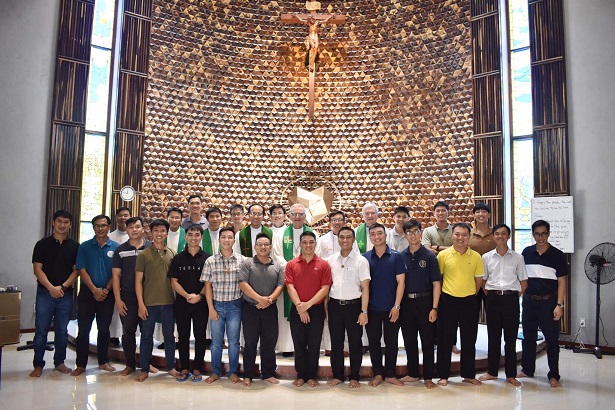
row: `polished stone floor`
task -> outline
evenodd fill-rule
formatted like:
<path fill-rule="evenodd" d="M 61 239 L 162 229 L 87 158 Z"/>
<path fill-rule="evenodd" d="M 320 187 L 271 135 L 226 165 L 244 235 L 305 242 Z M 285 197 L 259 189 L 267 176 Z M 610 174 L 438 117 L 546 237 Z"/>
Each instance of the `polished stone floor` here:
<path fill-rule="evenodd" d="M 460 377 L 451 377 L 449 386 L 428 390 L 420 383 L 407 383 L 403 388 L 387 384 L 372 389 L 364 380 L 360 389 L 350 390 L 347 384 L 330 388 L 323 384 L 315 389 L 306 386 L 295 388 L 290 380 L 282 380 L 278 386 L 257 380 L 251 388 L 231 384 L 226 377 L 211 385 L 187 382 L 179 383 L 163 372 L 153 375 L 143 383 L 136 383 L 133 376 L 123 377 L 95 369 L 96 358 L 92 357 L 86 375 L 75 378 L 47 368 L 40 379 L 28 377 L 31 367 L 32 351 L 16 352 L 16 345 L 4 346 L 2 361 L 2 379 L 0 391 L 0 410 L 29 409 L 187 409 L 195 408 L 236 409 L 333 409 L 337 410 L 424 409 L 546 409 L 615 409 L 615 355 L 599 360 L 591 355 L 575 354 L 568 350 L 562 350 L 560 360 L 563 388 L 551 389 L 546 379 L 547 365 L 545 352 L 540 353 L 537 362 L 537 378 L 525 379 L 522 387 L 516 388 L 502 380 L 487 382 L 478 387 L 462 383 Z M 75 351 L 70 346 L 66 364 L 74 367 Z M 47 352 L 46 361 L 52 361 L 52 352 Z"/>

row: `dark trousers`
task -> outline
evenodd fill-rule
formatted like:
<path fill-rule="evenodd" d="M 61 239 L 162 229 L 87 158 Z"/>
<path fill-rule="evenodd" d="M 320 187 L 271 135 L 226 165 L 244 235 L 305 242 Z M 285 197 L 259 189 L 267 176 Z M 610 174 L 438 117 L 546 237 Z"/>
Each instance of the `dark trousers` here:
<path fill-rule="evenodd" d="M 203 300 L 195 304 L 190 304 L 181 296 L 178 295 L 173 307 L 175 320 L 177 326 L 178 338 L 178 346 L 180 366 L 181 370 L 190 370 L 190 337 L 191 325 L 193 325 L 195 341 L 195 353 L 193 365 L 193 369 L 197 371 L 202 372 L 204 368 L 204 359 L 206 347 L 206 331 L 209 314 L 208 304 Z"/>
<path fill-rule="evenodd" d="M 244 340 L 243 361 L 244 372 L 243 376 L 250 379 L 254 379 L 254 372 L 258 343 L 260 338 L 261 376 L 264 379 L 274 377 L 277 365 L 276 361 L 275 348 L 278 337 L 278 312 L 276 303 L 264 309 L 259 309 L 252 304 L 244 300 L 241 319 L 243 327 Z"/>
<path fill-rule="evenodd" d="M 461 352 L 460 362 L 461 368 L 460 374 L 462 378 L 474 379 L 476 375 L 475 366 L 475 348 L 478 326 L 478 318 L 476 312 L 476 308 L 477 300 L 475 295 L 464 297 L 455 297 L 442 292 L 439 305 L 437 366 L 439 377 L 443 379 L 448 379 L 450 375 L 451 361 L 451 350 L 455 340 L 458 325 L 460 330 Z"/>
<path fill-rule="evenodd" d="M 362 359 L 362 337 L 363 327 L 357 323 L 361 309 L 360 298 L 357 304 L 340 305 L 335 299 L 330 299 L 328 306 L 328 321 L 331 343 L 331 353 L 330 360 L 334 378 L 345 381 L 344 356 L 344 343 L 345 335 L 347 332 L 350 358 L 350 372 L 349 379 L 358 381 Z"/>
<path fill-rule="evenodd" d="M 297 379 L 301 379 L 305 381 L 316 378 L 318 370 L 318 363 L 320 352 L 320 347 L 324 325 L 325 316 L 324 305 L 324 304 L 313 305 L 308 311 L 310 318 L 309 323 L 302 323 L 295 306 L 291 306 L 290 317 L 290 328 L 293 341 L 295 357 L 295 368 L 297 372 Z"/>
<path fill-rule="evenodd" d="M 369 343 L 369 350 L 373 373 L 374 376 L 383 376 L 387 378 L 391 378 L 395 377 L 395 371 L 398 352 L 398 337 L 400 326 L 400 321 L 391 322 L 389 317 L 390 311 L 376 311 L 370 310 L 368 313 L 368 324 L 365 326 Z M 385 366 L 383 371 L 381 338 L 384 332 L 385 354 Z"/>
<path fill-rule="evenodd" d="M 122 324 L 122 346 L 125 358 L 126 366 L 136 370 L 137 365 L 136 358 L 136 332 L 138 325 L 140 328 L 141 320 L 138 316 L 138 303 L 136 297 L 132 299 L 121 297 L 126 307 L 126 315 L 124 316 L 120 315 L 120 320 Z"/>
<path fill-rule="evenodd" d="M 507 378 L 516 376 L 517 361 L 516 358 L 516 340 L 519 328 L 519 298 L 517 294 L 503 295 L 498 295 L 493 292 L 491 292 L 486 295 L 489 307 L 486 313 L 488 337 L 488 373 L 493 376 L 497 377 L 498 373 L 501 351 L 501 343 L 502 331 L 504 335 L 505 363 L 505 373 Z"/>
<path fill-rule="evenodd" d="M 96 318 L 97 330 L 97 348 L 98 364 L 102 365 L 109 362 L 108 352 L 110 333 L 109 329 L 115 304 L 113 292 L 109 292 L 105 300 L 101 301 L 96 301 L 88 286 L 82 285 L 79 292 L 78 299 L 78 335 L 76 341 L 76 366 L 84 368 L 87 366 L 89 351 L 89 336 L 94 318 Z"/>
<path fill-rule="evenodd" d="M 522 321 L 524 338 L 522 344 L 522 356 L 521 365 L 523 373 L 530 377 L 534 376 L 535 369 L 537 330 L 540 325 L 547 344 L 547 356 L 549 371 L 547 375 L 548 379 L 560 380 L 559 367 L 559 321 L 553 320 L 553 311 L 556 307 L 557 301 L 555 297 L 545 300 L 532 301 L 527 294 L 523 298 L 523 304 Z"/>
<path fill-rule="evenodd" d="M 404 298 L 401 305 L 400 318 L 401 329 L 404 341 L 407 359 L 407 368 L 408 376 L 418 378 L 419 376 L 419 360 L 418 337 L 420 334 L 423 357 L 423 377 L 426 381 L 432 379 L 434 375 L 434 348 L 436 329 L 435 323 L 429 322 L 429 315 L 431 311 L 433 300 L 431 294 L 430 296 L 412 299 Z"/>

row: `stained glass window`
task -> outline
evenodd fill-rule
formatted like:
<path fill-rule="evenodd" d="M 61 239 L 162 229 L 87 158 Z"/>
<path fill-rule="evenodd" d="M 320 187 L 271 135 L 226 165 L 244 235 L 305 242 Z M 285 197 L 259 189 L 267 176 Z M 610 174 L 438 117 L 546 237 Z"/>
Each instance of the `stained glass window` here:
<path fill-rule="evenodd" d="M 112 49 L 114 20 L 115 16 L 115 0 L 96 0 L 94 11 L 95 15 L 94 18 L 92 40 L 92 45 L 108 49 Z"/>
<path fill-rule="evenodd" d="M 104 135 L 86 134 L 85 139 L 82 186 L 81 209 L 81 218 L 82 222 L 81 229 L 81 241 L 85 240 L 93 234 L 90 221 L 95 216 L 100 214 L 103 209 L 103 192 L 104 178 L 105 158 L 106 138 Z M 89 236 L 82 236 L 85 234 L 89 234 Z M 88 226 L 83 225 L 89 225 L 89 231 L 87 230 Z"/>
<path fill-rule="evenodd" d="M 106 132 L 108 117 L 109 91 L 109 84 L 111 60 L 111 51 L 92 47 L 91 54 L 90 71 L 88 89 L 88 94 L 86 122 L 86 130 L 93 131 Z"/>
<path fill-rule="evenodd" d="M 510 29 L 511 49 L 513 50 L 526 47 L 529 47 L 529 31 L 528 8 L 528 0 L 509 0 L 510 7 L 509 12 Z"/>
<path fill-rule="evenodd" d="M 525 49 L 521 51 L 513 52 L 511 56 L 512 86 L 511 92 L 512 108 L 512 128 L 513 136 L 532 135 L 532 106 L 531 83 L 531 71 L 530 67 L 531 63 L 529 49 Z"/>
<path fill-rule="evenodd" d="M 514 174 L 513 189 L 513 227 L 515 231 L 515 245 L 521 244 L 521 248 L 514 247 L 517 250 L 521 250 L 523 246 L 530 245 L 527 241 L 531 239 L 529 232 L 531 228 L 531 202 L 534 192 L 533 157 L 533 140 L 529 139 L 522 139 L 514 140 L 513 145 L 513 176 Z"/>

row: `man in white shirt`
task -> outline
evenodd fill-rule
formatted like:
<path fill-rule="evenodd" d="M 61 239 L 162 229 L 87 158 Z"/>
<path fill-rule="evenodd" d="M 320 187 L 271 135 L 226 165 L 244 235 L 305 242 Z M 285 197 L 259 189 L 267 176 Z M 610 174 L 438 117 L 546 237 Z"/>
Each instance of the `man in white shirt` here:
<path fill-rule="evenodd" d="M 370 272 L 368 260 L 353 250 L 355 243 L 355 232 L 349 227 L 341 227 L 338 232 L 340 251 L 330 256 L 327 260 L 331 267 L 333 283 L 329 292 L 328 311 L 328 319 L 331 336 L 331 365 L 334 377 L 328 384 L 334 386 L 343 382 L 345 378 L 344 365 L 344 339 L 347 334 L 350 356 L 350 388 L 360 388 L 359 375 L 362 359 L 362 341 L 363 327 L 368 321 L 367 311 L 369 299 L 369 290 Z"/>
<path fill-rule="evenodd" d="M 127 230 L 126 221 L 132 216 L 129 208 L 125 207 L 121 207 L 116 210 L 114 220 L 115 218 L 116 229 L 108 235 L 109 239 L 118 243 L 118 244 L 122 244 L 129 240 L 129 236 Z M 110 330 L 110 336 L 109 345 L 112 347 L 118 347 L 120 344 L 120 338 L 123 332 L 121 320 L 117 311 L 113 311 L 113 315 L 109 330 Z"/>
<path fill-rule="evenodd" d="M 283 231 L 286 227 L 285 223 L 286 213 L 283 205 L 279 204 L 274 204 L 269 208 L 269 212 L 271 223 L 271 229 L 275 235 L 279 232 Z"/>
<path fill-rule="evenodd" d="M 404 233 L 403 226 L 405 222 L 409 219 L 410 215 L 407 207 L 400 206 L 394 209 L 394 216 L 393 216 L 395 224 L 393 228 L 388 230 L 387 235 L 387 239 L 386 241 L 390 248 L 395 250 L 401 253 L 406 249 L 407 249 L 409 245 Z"/>
<path fill-rule="evenodd" d="M 206 212 L 205 216 L 208 222 L 209 226 L 203 233 L 202 245 L 201 246 L 204 251 L 212 255 L 219 253 L 219 231 L 222 221 L 222 211 L 217 207 L 210 207 Z"/>
<path fill-rule="evenodd" d="M 205 229 L 208 227 L 208 223 L 205 217 L 201 214 L 202 210 L 202 198 L 198 195 L 194 194 L 189 196 L 188 199 L 189 216 L 185 218 L 181 221 L 181 226 L 185 229 L 194 224 L 200 224 L 203 229 Z"/>

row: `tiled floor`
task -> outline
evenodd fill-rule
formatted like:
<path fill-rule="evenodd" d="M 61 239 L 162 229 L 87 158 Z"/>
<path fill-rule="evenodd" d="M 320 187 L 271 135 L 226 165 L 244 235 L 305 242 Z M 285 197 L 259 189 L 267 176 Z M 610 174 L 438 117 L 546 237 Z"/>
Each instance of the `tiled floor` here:
<path fill-rule="evenodd" d="M 598 360 L 593 356 L 576 354 L 562 349 L 560 360 L 563 389 L 550 389 L 545 376 L 547 370 L 546 355 L 541 352 L 537 364 L 537 379 L 525 379 L 523 387 L 515 388 L 502 380 L 485 383 L 480 388 L 461 383 L 459 377 L 451 377 L 449 386 L 428 391 L 421 383 L 412 383 L 400 388 L 388 384 L 371 389 L 364 380 L 360 389 L 351 391 L 346 384 L 330 388 L 323 384 L 319 388 L 293 387 L 289 379 L 276 386 L 257 380 L 251 388 L 231 384 L 225 377 L 212 385 L 190 382 L 178 383 L 163 372 L 153 375 L 143 383 L 136 383 L 133 376 L 121 377 L 116 374 L 103 372 L 94 369 L 95 358 L 91 358 L 91 366 L 85 375 L 75 378 L 46 368 L 41 379 L 30 378 L 32 351 L 16 352 L 16 345 L 4 347 L 2 362 L 2 383 L 0 391 L 0 410 L 27 409 L 187 409 L 192 408 L 239 409 L 333 409 L 337 410 L 424 409 L 538 409 L 543 410 L 560 409 L 615 409 L 615 355 Z M 67 365 L 74 366 L 75 354 L 71 347 L 68 352 Z M 48 362 L 52 360 L 52 353 L 48 352 L 46 358 Z"/>

